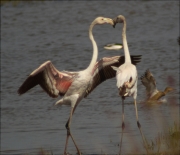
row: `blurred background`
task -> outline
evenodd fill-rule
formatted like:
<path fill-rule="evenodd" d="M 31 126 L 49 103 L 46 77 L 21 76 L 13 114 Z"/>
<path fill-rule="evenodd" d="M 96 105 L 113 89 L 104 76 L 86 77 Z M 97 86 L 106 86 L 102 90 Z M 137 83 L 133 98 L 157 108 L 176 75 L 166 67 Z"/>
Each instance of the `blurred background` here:
<path fill-rule="evenodd" d="M 89 65 L 92 54 L 92 45 L 89 39 L 88 32 L 89 26 L 96 17 L 100 16 L 113 18 L 121 14 L 126 17 L 127 25 L 127 39 L 131 55 L 142 55 L 142 61 L 137 66 L 139 77 L 149 68 L 155 78 L 159 90 L 163 90 L 167 86 L 171 86 L 177 90 L 164 98 L 164 103 L 150 106 L 144 103 L 145 97 L 145 87 L 138 80 L 138 105 L 139 119 L 142 126 L 142 130 L 145 136 L 148 141 L 154 140 L 160 133 L 168 130 L 175 122 L 179 125 L 179 47 L 177 39 L 179 36 L 179 1 L 145 1 L 91 1 L 93 2 L 73 1 L 69 2 L 61 1 L 5 2 L 1 1 L 1 154 L 21 154 L 37 152 L 38 149 L 43 148 L 47 150 L 52 150 L 54 154 L 62 154 L 64 149 L 66 134 L 65 124 L 69 116 L 70 111 L 70 107 L 66 106 L 56 107 L 52 105 L 60 98 L 56 99 L 51 98 L 38 86 L 21 96 L 17 95 L 17 90 L 31 72 L 44 62 L 50 59 L 55 67 L 60 70 L 76 71 L 84 69 Z M 116 84 L 116 78 L 101 83 L 86 99 L 82 100 L 75 112 L 72 120 L 71 129 L 77 143 L 83 154 L 98 154 L 102 153 L 107 154 L 118 153 L 121 131 L 121 99 L 118 95 Z M 125 122 L 126 126 L 123 141 L 123 146 L 122 153 L 128 153 L 136 152 L 145 153 L 145 149 L 143 148 L 142 141 L 136 122 L 134 106 L 132 97 L 125 99 Z M 124 55 L 123 50 L 117 51 L 109 51 L 102 48 L 109 43 L 122 43 L 121 32 L 122 34 L 122 25 L 118 24 L 115 29 L 108 25 L 95 26 L 93 30 L 93 34 L 98 46 L 99 52 L 99 59 L 106 56 Z M 68 147 L 69 152 L 75 154 L 76 150 L 70 139 Z"/>

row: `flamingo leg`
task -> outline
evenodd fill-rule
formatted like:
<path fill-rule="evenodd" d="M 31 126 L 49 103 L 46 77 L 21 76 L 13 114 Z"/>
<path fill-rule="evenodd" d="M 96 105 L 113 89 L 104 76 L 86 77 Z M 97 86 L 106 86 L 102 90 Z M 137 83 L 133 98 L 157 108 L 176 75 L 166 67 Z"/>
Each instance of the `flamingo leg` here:
<path fill-rule="evenodd" d="M 70 135 L 68 129 L 67 130 L 67 134 L 65 147 L 64 151 L 64 155 L 68 154 L 66 152 L 68 143 L 69 135 Z"/>
<path fill-rule="evenodd" d="M 65 147 L 64 151 L 64 155 L 68 155 L 67 154 L 66 152 L 68 143 L 69 136 L 70 136 L 76 148 L 79 155 L 81 155 L 81 153 L 76 143 L 75 142 L 75 141 L 71 133 L 70 128 L 71 121 L 74 110 L 74 108 L 71 108 L 70 116 L 66 124 L 67 134 Z"/>
<path fill-rule="evenodd" d="M 124 129 L 125 128 L 124 117 L 124 97 L 122 97 L 122 130 L 121 135 L 120 148 L 119 155 L 121 154 L 122 142 Z"/>
<path fill-rule="evenodd" d="M 145 138 L 143 133 L 141 129 L 141 124 L 139 123 L 138 114 L 137 108 L 136 99 L 134 99 L 135 108 L 136 114 L 137 125 L 140 131 L 142 139 L 143 139 L 143 142 L 145 146 L 147 153 L 148 155 L 148 146 Z"/>

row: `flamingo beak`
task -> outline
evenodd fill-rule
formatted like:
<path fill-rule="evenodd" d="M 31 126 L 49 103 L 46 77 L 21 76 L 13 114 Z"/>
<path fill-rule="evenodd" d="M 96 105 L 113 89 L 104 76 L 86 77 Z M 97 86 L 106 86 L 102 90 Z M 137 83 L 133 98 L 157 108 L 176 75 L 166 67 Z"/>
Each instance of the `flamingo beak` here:
<path fill-rule="evenodd" d="M 113 21 L 113 27 L 114 29 L 117 23 L 116 20 L 117 22 L 117 18 L 114 18 Z"/>
<path fill-rule="evenodd" d="M 111 24 L 113 26 L 114 25 L 114 21 L 112 19 L 108 18 L 107 19 L 107 23 Z"/>
<path fill-rule="evenodd" d="M 121 18 L 117 17 L 113 19 L 114 25 L 113 24 L 114 29 L 116 25 L 118 23 L 123 23 L 123 20 Z"/>

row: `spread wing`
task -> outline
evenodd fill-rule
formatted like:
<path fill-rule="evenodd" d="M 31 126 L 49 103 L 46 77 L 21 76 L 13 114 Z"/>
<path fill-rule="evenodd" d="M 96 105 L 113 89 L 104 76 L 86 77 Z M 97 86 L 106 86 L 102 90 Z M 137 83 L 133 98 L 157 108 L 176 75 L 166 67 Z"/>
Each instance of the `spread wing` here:
<path fill-rule="evenodd" d="M 124 64 L 125 60 L 125 57 L 123 56 L 116 56 L 112 57 L 105 57 L 101 59 L 101 60 L 97 62 L 94 68 L 94 71 L 92 79 L 90 84 L 87 90 L 86 89 L 86 93 L 85 97 L 92 91 L 101 83 L 106 80 L 112 78 L 116 76 L 116 72 L 111 66 L 119 67 L 120 65 Z M 137 55 L 135 56 L 131 56 L 131 60 L 134 65 L 135 65 L 140 62 L 141 58 L 141 55 Z"/>
<path fill-rule="evenodd" d="M 67 91 L 73 81 L 74 77 L 77 73 L 69 72 L 71 73 L 65 72 L 60 72 L 55 68 L 51 62 L 52 61 L 48 61 L 44 63 L 38 68 L 32 72 L 20 87 L 18 90 L 18 94 L 20 94 L 20 95 L 25 93 L 29 90 L 35 86 L 39 84 L 51 97 L 58 97 L 58 95 L 59 95 L 63 96 Z"/>
<path fill-rule="evenodd" d="M 145 73 L 140 78 L 142 83 L 146 88 L 146 92 L 148 96 L 149 97 L 153 95 L 151 94 L 155 94 L 153 93 L 157 92 L 156 83 L 155 79 L 152 74 L 149 70 L 148 68 Z"/>

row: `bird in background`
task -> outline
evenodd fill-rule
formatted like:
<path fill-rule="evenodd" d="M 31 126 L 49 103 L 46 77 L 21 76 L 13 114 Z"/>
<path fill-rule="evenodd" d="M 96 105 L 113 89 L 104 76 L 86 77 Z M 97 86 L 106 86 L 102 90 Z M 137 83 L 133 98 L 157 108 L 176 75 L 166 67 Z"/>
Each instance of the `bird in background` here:
<path fill-rule="evenodd" d="M 133 65 L 131 60 L 127 42 L 126 35 L 126 20 L 124 16 L 122 15 L 120 15 L 113 19 L 114 23 L 114 28 L 117 23 L 123 23 L 122 36 L 124 53 L 125 55 L 125 63 L 117 67 L 113 66 L 112 67 L 116 72 L 117 85 L 119 93 L 122 99 L 122 132 L 120 146 L 120 152 L 119 152 L 121 155 L 122 142 L 123 132 L 125 127 L 124 118 L 124 101 L 126 97 L 128 97 L 132 96 L 134 100 L 135 110 L 136 115 L 137 125 L 139 129 L 144 143 L 147 151 L 146 142 L 144 136 L 142 132 L 140 123 L 139 123 L 137 106 L 136 102 L 137 94 L 137 87 L 138 75 L 137 70 L 135 65 Z"/>
<path fill-rule="evenodd" d="M 172 87 L 167 87 L 163 90 L 165 91 L 160 91 L 158 90 L 156 85 L 156 81 L 153 75 L 150 71 L 151 70 L 147 69 L 144 74 L 140 77 L 140 79 L 142 83 L 146 88 L 146 93 L 147 99 L 145 100 L 149 103 L 156 103 L 156 101 L 158 101 L 164 96 L 168 93 L 174 90 Z"/>
<path fill-rule="evenodd" d="M 81 153 L 72 135 L 70 128 L 72 117 L 74 113 L 76 108 L 82 99 L 86 97 L 91 91 L 104 81 L 111 78 L 115 77 L 116 73 L 110 66 L 119 66 L 123 64 L 125 60 L 124 56 L 120 56 L 106 57 L 102 58 L 101 60 L 97 62 L 98 54 L 98 49 L 92 33 L 92 30 L 95 25 L 109 24 L 113 26 L 114 24 L 113 20 L 109 18 L 102 17 L 98 17 L 90 24 L 89 31 L 89 37 L 92 43 L 93 49 L 93 53 L 91 61 L 89 65 L 86 69 L 79 71 L 75 72 L 63 71 L 58 71 L 54 66 L 51 61 L 47 61 L 41 65 L 31 73 L 23 83 L 18 90 L 18 94 L 24 94 L 29 90 L 39 84 L 46 92 L 51 97 L 55 98 L 59 96 L 59 95 L 63 97 L 54 104 L 56 105 L 61 105 L 65 104 L 71 106 L 70 115 L 68 120 L 65 126 L 67 131 L 66 141 L 65 145 L 64 154 L 67 154 L 68 139 L 71 138 L 77 150 L 77 153 L 80 155 Z M 135 56 L 131 56 L 131 62 L 135 65 L 139 62 L 142 56 L 139 55 Z"/>
<path fill-rule="evenodd" d="M 119 50 L 123 48 L 123 45 L 120 43 L 110 43 L 112 44 L 108 44 L 104 46 L 105 49 L 110 50 Z"/>

